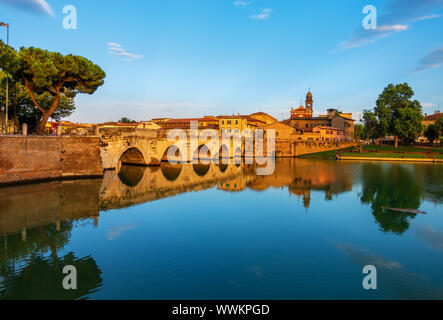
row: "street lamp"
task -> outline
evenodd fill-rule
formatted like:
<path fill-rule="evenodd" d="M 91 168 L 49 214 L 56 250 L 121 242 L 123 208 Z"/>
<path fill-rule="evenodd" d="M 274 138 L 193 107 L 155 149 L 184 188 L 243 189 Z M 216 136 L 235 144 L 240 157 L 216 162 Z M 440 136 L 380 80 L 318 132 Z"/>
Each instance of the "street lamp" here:
<path fill-rule="evenodd" d="M 5 101 L 6 107 L 6 117 L 5 121 L 6 131 L 7 135 L 9 133 L 8 126 L 8 113 L 9 95 L 9 78 L 7 74 L 6 76 L 6 103 Z M 6 27 L 7 29 L 7 45 L 9 45 L 9 24 L 7 23 L 0 22 L 0 26 Z M 3 128 L 2 129 L 3 131 Z"/>

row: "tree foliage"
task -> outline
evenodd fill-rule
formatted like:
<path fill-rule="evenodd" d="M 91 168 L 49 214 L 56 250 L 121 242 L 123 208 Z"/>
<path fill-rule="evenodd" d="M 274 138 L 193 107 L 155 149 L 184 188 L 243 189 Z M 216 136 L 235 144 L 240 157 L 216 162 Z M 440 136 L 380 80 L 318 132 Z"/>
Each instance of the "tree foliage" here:
<path fill-rule="evenodd" d="M 28 126 L 28 132 L 33 133 L 36 129 L 38 124 L 43 115 L 41 111 L 35 107 L 25 87 L 19 82 L 9 82 L 9 118 L 14 119 L 18 126 L 25 122 Z M 60 121 L 73 113 L 75 109 L 74 99 L 66 96 L 62 92 L 58 107 L 50 117 L 56 121 Z M 35 98 L 43 109 L 49 110 L 53 101 L 53 97 L 46 93 L 41 94 L 36 94 Z M 0 71 L 0 105 L 4 105 L 6 97 L 5 88 L 5 84 L 6 80 L 4 72 Z"/>
<path fill-rule="evenodd" d="M 63 55 L 59 53 L 32 47 L 26 48 L 23 47 L 18 51 L 0 41 L 0 68 L 10 74 L 14 81 L 23 85 L 27 92 L 35 108 L 42 112 L 37 131 L 40 135 L 43 133 L 47 121 L 62 104 L 64 99 L 74 99 L 78 93 L 93 94 L 104 82 L 106 75 L 102 69 L 84 57 L 72 55 Z"/>
<path fill-rule="evenodd" d="M 363 118 L 365 127 L 366 135 L 368 139 L 377 139 L 383 136 L 383 133 L 379 124 L 379 120 L 376 116 L 375 113 L 369 110 L 364 110 L 363 113 Z"/>
<path fill-rule="evenodd" d="M 443 118 L 441 118 L 434 124 L 432 124 L 428 125 L 424 133 L 424 136 L 432 143 L 440 137 L 443 133 Z"/>
<path fill-rule="evenodd" d="M 119 121 L 121 123 L 129 124 L 131 123 L 135 123 L 138 121 L 132 120 L 126 117 L 122 117 Z"/>
<path fill-rule="evenodd" d="M 394 85 L 390 83 L 380 95 L 376 103 L 376 107 L 374 109 L 374 114 L 377 119 L 377 124 L 378 132 L 381 136 L 392 135 L 396 138 L 396 147 L 399 138 L 405 141 L 412 141 L 420 135 L 422 131 L 422 123 L 423 117 L 421 104 L 416 100 L 412 100 L 414 93 L 407 83 Z"/>
<path fill-rule="evenodd" d="M 367 129 L 365 125 L 363 124 L 356 124 L 354 129 L 354 133 L 355 139 L 360 140 L 367 140 L 368 138 Z"/>

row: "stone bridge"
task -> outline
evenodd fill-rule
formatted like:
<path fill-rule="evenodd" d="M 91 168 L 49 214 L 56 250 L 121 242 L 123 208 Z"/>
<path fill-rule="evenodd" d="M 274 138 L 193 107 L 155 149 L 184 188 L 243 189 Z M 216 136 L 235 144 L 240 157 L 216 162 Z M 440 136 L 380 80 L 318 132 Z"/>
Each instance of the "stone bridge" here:
<path fill-rule="evenodd" d="M 236 142 L 232 139 L 225 141 L 221 139 L 214 141 L 210 139 L 201 140 L 200 137 L 194 141 L 187 136 L 179 149 L 175 146 L 177 141 L 168 141 L 167 130 L 158 130 L 123 128 L 101 128 L 100 133 L 100 153 L 103 169 L 114 169 L 118 172 L 122 164 L 127 164 L 151 166 L 157 166 L 162 162 L 169 160 L 184 162 L 191 162 L 201 160 L 218 160 L 222 158 L 233 158 L 252 157 L 254 153 L 254 146 L 252 142 L 261 142 L 256 140 L 247 140 L 243 138 L 241 142 Z M 278 157 L 296 157 L 300 155 L 325 151 L 336 150 L 355 145 L 353 142 L 300 141 L 292 140 L 276 139 L 274 155 Z M 267 145 L 266 139 L 263 139 L 263 152 L 266 156 Z M 174 155 L 169 159 L 168 154 Z"/>
<path fill-rule="evenodd" d="M 197 160 L 211 160 L 215 159 L 241 157 L 245 155 L 246 150 L 244 139 L 241 147 L 235 144 L 232 139 L 227 143 L 223 143 L 221 138 L 217 141 L 195 139 L 195 142 L 191 142 L 188 135 L 187 141 L 180 149 L 175 146 L 177 141 L 168 141 L 167 130 L 132 129 L 132 128 L 117 129 L 111 128 L 102 128 L 100 131 L 100 152 L 103 169 L 116 169 L 118 172 L 122 164 L 127 164 L 153 166 L 158 166 L 160 163 L 168 160 L 168 152 L 172 149 L 173 158 L 170 160 L 182 162 L 191 162 Z"/>

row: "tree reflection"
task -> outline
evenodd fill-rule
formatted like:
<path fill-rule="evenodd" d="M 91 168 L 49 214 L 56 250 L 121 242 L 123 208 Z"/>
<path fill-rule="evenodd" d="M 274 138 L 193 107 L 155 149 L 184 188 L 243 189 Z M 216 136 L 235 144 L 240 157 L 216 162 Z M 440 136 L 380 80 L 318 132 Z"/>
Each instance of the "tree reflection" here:
<path fill-rule="evenodd" d="M 32 228 L 27 230 L 26 240 L 18 234 L 14 234 L 2 237 L 4 241 L 0 249 L 0 255 L 4 258 L 0 263 L 0 274 L 4 280 L 0 284 L 0 299 L 86 299 L 92 293 L 97 291 L 102 285 L 101 271 L 92 257 L 78 258 L 71 252 L 59 258 L 57 252 L 68 244 L 73 226 L 73 222 L 69 221 Z M 62 271 L 65 265 L 72 265 L 76 267 L 78 276 L 78 290 L 65 290 L 62 286 L 62 281 L 65 276 Z"/>
<path fill-rule="evenodd" d="M 408 209 L 418 209 L 420 206 L 423 189 L 422 179 L 412 167 L 405 166 L 398 164 L 388 164 L 384 165 L 378 164 L 367 164 L 362 164 L 362 185 L 361 202 L 370 205 L 374 216 L 382 231 L 400 234 L 404 233 L 409 228 L 411 219 L 415 218 L 416 214 L 411 214 L 395 212 L 383 209 L 385 207 Z"/>

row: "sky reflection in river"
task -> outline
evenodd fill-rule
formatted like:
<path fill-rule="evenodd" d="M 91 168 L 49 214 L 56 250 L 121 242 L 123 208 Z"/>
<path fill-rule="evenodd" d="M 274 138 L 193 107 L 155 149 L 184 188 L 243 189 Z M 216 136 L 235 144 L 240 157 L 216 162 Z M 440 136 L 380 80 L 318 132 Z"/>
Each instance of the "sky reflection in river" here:
<path fill-rule="evenodd" d="M 277 161 L 275 173 L 269 176 L 256 176 L 254 165 L 226 166 L 198 164 L 169 165 L 164 163 L 160 168 L 122 167 L 119 173 L 108 171 L 102 180 L 88 180 L 56 182 L 0 189 L 0 298 L 93 299 L 336 299 L 443 298 L 443 223 L 442 219 L 443 167 L 436 165 L 344 162 L 288 159 Z M 72 292 L 61 289 L 62 267 L 69 263 L 78 267 L 79 290 Z M 379 290 L 366 292 L 362 287 L 362 267 L 372 263 L 379 269 Z M 419 209 L 429 214 L 419 215 L 386 211 L 383 207 Z"/>

